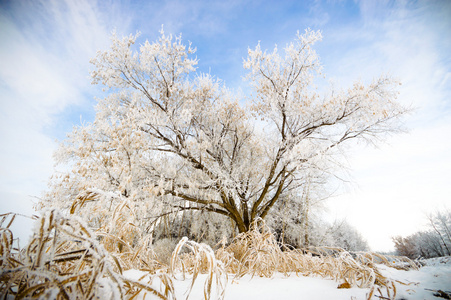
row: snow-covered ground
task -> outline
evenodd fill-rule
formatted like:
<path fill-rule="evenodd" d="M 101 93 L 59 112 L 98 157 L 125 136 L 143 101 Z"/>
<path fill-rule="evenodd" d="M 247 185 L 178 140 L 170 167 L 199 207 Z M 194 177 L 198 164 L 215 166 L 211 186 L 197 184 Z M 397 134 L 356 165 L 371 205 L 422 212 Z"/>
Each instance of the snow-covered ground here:
<path fill-rule="evenodd" d="M 347 289 L 337 289 L 338 283 L 332 280 L 327 280 L 317 277 L 303 277 L 294 275 L 286 278 L 283 274 L 278 274 L 272 278 L 266 278 L 245 276 L 237 281 L 233 281 L 233 278 L 229 278 L 229 282 L 226 289 L 225 296 L 225 300 L 239 299 L 254 300 L 252 299 L 267 300 L 294 299 L 309 299 L 313 300 L 332 299 L 357 299 L 365 299 L 366 290 L 357 288 Z M 174 281 L 178 299 L 185 299 L 186 295 L 184 293 L 189 286 L 187 282 L 182 282 Z M 202 299 L 202 285 L 197 285 L 193 290 L 189 299 Z"/>
<path fill-rule="evenodd" d="M 345 300 L 356 299 L 365 299 L 369 290 L 356 288 L 346 289 L 338 289 L 338 282 L 317 277 L 306 277 L 293 275 L 285 278 L 282 274 L 278 274 L 272 278 L 265 278 L 245 276 L 239 280 L 235 280 L 230 275 L 225 294 L 225 300 L 240 299 L 250 300 L 255 299 L 263 300 L 298 299 L 319 300 L 328 299 Z M 379 267 L 383 275 L 397 281 L 396 285 L 397 293 L 396 299 L 414 300 L 433 299 L 444 299 L 435 297 L 433 290 L 451 291 L 451 257 L 426 260 L 426 265 L 418 270 L 403 271 L 381 265 Z M 173 280 L 177 299 L 185 299 L 187 291 L 191 282 L 187 280 Z M 189 299 L 203 299 L 203 284 L 207 275 L 200 275 L 194 286 Z M 125 272 L 125 276 L 133 279 L 137 279 L 146 273 L 133 270 Z M 148 294 L 144 299 L 151 299 Z M 376 296 L 372 299 L 381 299 Z"/>
<path fill-rule="evenodd" d="M 406 271 L 398 270 L 384 266 L 380 266 L 380 269 L 383 270 L 383 274 L 388 277 L 406 283 L 412 283 L 407 286 L 401 284 L 397 284 L 397 299 L 406 299 L 410 300 L 419 299 L 444 299 L 440 298 L 434 297 L 432 290 L 439 290 L 451 292 L 451 257 L 444 257 L 440 258 L 429 259 L 425 261 L 426 265 L 421 268 L 417 271 L 413 270 Z"/>

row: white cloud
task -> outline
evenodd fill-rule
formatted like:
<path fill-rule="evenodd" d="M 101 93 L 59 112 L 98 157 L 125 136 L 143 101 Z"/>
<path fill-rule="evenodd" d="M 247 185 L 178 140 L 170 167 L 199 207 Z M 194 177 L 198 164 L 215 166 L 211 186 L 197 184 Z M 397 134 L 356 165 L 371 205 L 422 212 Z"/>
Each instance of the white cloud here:
<path fill-rule="evenodd" d="M 89 58 L 94 56 L 97 49 L 102 48 L 109 44 L 108 38 L 115 20 L 110 19 L 115 14 L 103 15 L 94 2 L 82 1 L 21 1 L 11 3 L 9 10 L 0 11 L 0 38 L 2 42 L 0 46 L 0 138 L 2 145 L 0 149 L 1 164 L 0 175 L 0 212 L 18 212 L 31 215 L 33 197 L 39 197 L 46 186 L 46 182 L 52 172 L 53 164 L 52 154 L 56 147 L 53 135 L 49 135 L 48 131 L 54 131 L 60 114 L 65 113 L 73 107 L 91 105 L 92 92 L 89 78 Z M 126 17 L 120 23 L 127 29 Z M 26 237 L 25 232 L 19 232 L 19 236 Z M 109 12 L 116 9 L 111 5 Z"/>
<path fill-rule="evenodd" d="M 335 77 L 346 83 L 357 77 L 367 80 L 381 72 L 388 72 L 400 79 L 403 83 L 399 100 L 406 105 L 412 104 L 416 109 L 405 121 L 409 133 L 392 137 L 378 149 L 365 148 L 357 150 L 351 155 L 350 160 L 355 185 L 348 195 L 342 195 L 330 201 L 332 210 L 337 216 L 344 216 L 366 236 L 374 250 L 388 250 L 393 247 L 389 236 L 410 234 L 424 228 L 426 214 L 436 209 L 440 209 L 449 202 L 451 187 L 448 182 L 451 169 L 451 144 L 447 137 L 451 129 L 451 102 L 449 98 L 451 87 L 449 79 L 451 66 L 448 56 L 451 49 L 449 42 L 443 42 L 445 28 L 451 29 L 451 20 L 444 18 L 430 22 L 437 14 L 437 7 L 424 4 L 412 7 L 408 3 L 396 2 L 394 7 L 390 2 L 361 1 L 362 27 L 343 31 L 338 28 L 333 43 L 341 40 L 345 43 L 352 41 L 352 45 L 360 45 L 355 48 L 347 47 L 341 56 L 336 56 L 336 61 L 329 60 L 329 66 Z M 444 7 L 449 11 L 450 4 Z"/>

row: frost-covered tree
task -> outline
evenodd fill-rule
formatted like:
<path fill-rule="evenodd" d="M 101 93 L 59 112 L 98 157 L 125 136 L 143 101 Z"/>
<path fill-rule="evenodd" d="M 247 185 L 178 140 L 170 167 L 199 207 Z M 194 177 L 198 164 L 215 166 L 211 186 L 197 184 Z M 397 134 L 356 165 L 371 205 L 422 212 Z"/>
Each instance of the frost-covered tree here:
<path fill-rule="evenodd" d="M 451 255 L 450 248 L 451 250 L 451 213 L 448 209 L 444 211 L 431 214 L 427 216 L 429 223 L 430 230 L 417 232 L 406 237 L 397 236 L 393 238 L 393 240 L 397 254 L 406 256 L 412 258 L 427 258 L 447 256 Z"/>
<path fill-rule="evenodd" d="M 362 236 L 358 230 L 351 225 L 345 220 L 335 223 L 331 226 L 330 233 L 332 240 L 332 246 L 343 248 L 344 250 L 351 251 L 368 251 L 369 247 L 367 242 Z"/>
<path fill-rule="evenodd" d="M 297 34 L 295 39 L 281 51 L 276 47 L 272 52 L 262 51 L 259 45 L 249 51 L 244 63 L 250 90 L 240 97 L 208 74 L 196 73 L 197 59 L 192 56 L 196 49 L 183 44 L 180 36 L 174 37 L 163 33 L 155 43 L 145 42 L 137 48 L 135 44 L 137 36 L 129 36 L 121 39 L 113 35 L 111 48 L 107 51 L 100 51 L 92 61 L 95 68 L 92 72 L 93 84 L 102 84 L 107 96 L 98 100 L 96 117 L 92 123 L 76 127 L 62 144 L 56 155 L 59 162 L 68 163 L 72 169 L 68 173 L 55 175 L 42 205 L 62 207 L 85 218 L 94 225 L 113 233 L 115 229 L 106 225 L 119 207 L 128 213 L 123 218 L 124 224 L 131 224 L 142 231 L 151 230 L 156 225 L 174 221 L 163 216 L 176 215 L 181 229 L 185 230 L 181 221 L 184 212 L 196 211 L 211 215 L 208 226 L 230 227 L 242 232 L 248 231 L 253 221 L 266 218 L 283 198 L 296 203 L 304 198 L 288 196 L 301 195 L 312 174 L 331 174 L 337 161 L 337 156 L 349 141 L 358 139 L 373 142 L 398 129 L 400 117 L 408 110 L 396 102 L 398 82 L 387 76 L 377 77 L 368 86 L 358 81 L 347 89 L 319 93 L 313 82 L 321 70 L 319 59 L 312 47 L 321 37 L 321 32 L 306 30 L 304 34 Z"/>
<path fill-rule="evenodd" d="M 425 258 L 439 257 L 447 255 L 445 253 L 439 237 L 435 232 L 431 231 L 421 231 L 405 237 L 398 236 L 393 238 L 393 241 L 395 246 L 396 254 L 399 255 L 408 257 L 412 259 Z"/>
<path fill-rule="evenodd" d="M 266 219 L 266 223 L 273 229 L 276 236 L 280 242 L 297 247 L 306 247 L 314 245 L 310 242 L 319 239 L 322 234 L 317 231 L 317 226 L 323 217 L 321 214 L 324 208 L 324 202 L 331 194 L 325 187 L 328 178 L 323 176 L 326 174 L 309 174 L 311 175 L 303 174 L 306 176 L 304 186 L 299 190 L 295 190 L 294 193 L 285 195 L 274 205 L 273 210 Z M 318 226 L 324 228 L 329 227 L 329 224 L 323 222 Z"/>
<path fill-rule="evenodd" d="M 396 253 L 397 255 L 404 256 L 414 259 L 417 258 L 417 254 L 415 244 L 415 237 L 413 236 L 404 237 L 400 236 L 397 236 L 392 238 L 393 243 L 394 242 Z"/>
<path fill-rule="evenodd" d="M 444 255 L 451 255 L 451 211 L 448 210 L 443 212 L 437 212 L 428 216 L 429 223 L 434 232 L 437 236 L 440 241 L 441 248 L 443 249 Z"/>

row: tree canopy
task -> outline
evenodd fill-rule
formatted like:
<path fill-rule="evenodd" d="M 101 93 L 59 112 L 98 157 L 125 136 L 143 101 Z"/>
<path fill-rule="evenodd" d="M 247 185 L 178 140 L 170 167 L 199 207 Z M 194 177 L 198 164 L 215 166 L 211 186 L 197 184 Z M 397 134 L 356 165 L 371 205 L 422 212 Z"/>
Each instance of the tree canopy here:
<path fill-rule="evenodd" d="M 62 144 L 56 156 L 59 162 L 70 163 L 72 170 L 55 176 L 42 205 L 62 206 L 72 213 L 78 214 L 101 227 L 120 204 L 129 210 L 129 216 L 139 228 L 150 230 L 152 221 L 163 215 L 195 211 L 221 216 L 221 220 L 228 220 L 240 232 L 248 231 L 253 221 L 267 216 L 282 198 L 295 202 L 298 197 L 288 197 L 301 193 L 313 178 L 319 178 L 331 172 L 341 148 L 351 140 L 361 139 L 371 142 L 399 129 L 400 118 L 409 110 L 396 102 L 398 82 L 388 76 L 380 76 L 368 84 L 357 81 L 347 89 L 318 91 L 314 81 L 321 73 L 321 63 L 312 46 L 322 38 L 319 31 L 306 30 L 303 34 L 298 33 L 293 41 L 281 51 L 276 47 L 270 52 L 261 50 L 260 45 L 248 50 L 248 56 L 243 62 L 250 90 L 241 95 L 227 88 L 224 83 L 209 74 L 202 74 L 196 71 L 197 59 L 193 55 L 196 50 L 190 44 L 184 45 L 180 36 L 166 35 L 163 31 L 157 41 L 135 45 L 138 35 L 119 38 L 113 34 L 111 48 L 107 51 L 99 51 L 91 62 L 94 66 L 92 73 L 93 84 L 103 85 L 106 97 L 98 100 L 95 120 L 91 123 L 76 127 Z"/>

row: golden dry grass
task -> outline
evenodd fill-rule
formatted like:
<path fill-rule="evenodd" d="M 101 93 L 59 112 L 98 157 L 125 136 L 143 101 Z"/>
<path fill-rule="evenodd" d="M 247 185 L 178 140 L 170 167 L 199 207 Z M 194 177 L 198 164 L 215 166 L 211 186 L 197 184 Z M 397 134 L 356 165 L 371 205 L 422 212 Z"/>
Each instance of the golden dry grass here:
<path fill-rule="evenodd" d="M 207 278 L 204 284 L 204 299 L 209 300 L 211 297 L 213 287 L 216 287 L 216 298 L 223 300 L 228 277 L 222 262 L 216 258 L 215 254 L 209 245 L 201 244 L 189 240 L 185 237 L 183 237 L 176 247 L 171 258 L 171 273 L 176 277 L 179 273 L 184 280 L 187 274 L 193 275 L 187 298 L 189 295 L 199 274 L 207 274 Z"/>
<path fill-rule="evenodd" d="M 5 299 L 9 295 L 19 299 L 31 298 L 48 299 L 92 299 L 100 295 L 109 295 L 115 299 L 128 299 L 136 290 L 151 293 L 162 299 L 172 299 L 173 291 L 172 284 L 163 276 L 164 289 L 159 290 L 148 284 L 131 280 L 122 276 L 122 268 L 119 262 L 98 242 L 97 237 L 82 221 L 72 216 L 65 216 L 56 210 L 48 210 L 38 221 L 38 227 L 27 247 L 21 251 L 12 249 L 13 235 L 7 227 L 3 227 L 0 232 L 0 238 L 2 242 L 1 255 L 0 292 Z M 4 221 L 8 215 L 2 215 Z"/>
<path fill-rule="evenodd" d="M 113 218 L 118 223 L 111 227 L 94 232 L 79 219 L 71 215 L 66 216 L 56 210 L 48 210 L 37 221 L 38 227 L 30 243 L 23 250 L 13 249 L 13 234 L 9 228 L 15 216 L 11 214 L 0 215 L 0 292 L 4 297 L 10 295 L 18 299 L 30 298 L 55 299 L 91 299 L 101 294 L 110 293 L 113 299 L 135 299 L 138 295 L 151 294 L 160 299 L 175 299 L 173 280 L 190 278 L 191 284 L 188 290 L 187 299 L 200 274 L 208 274 L 204 283 L 204 299 L 224 299 L 229 273 L 237 280 L 245 275 L 271 277 L 276 273 L 282 273 L 286 275 L 315 276 L 337 280 L 339 288 L 348 288 L 354 286 L 369 289 L 368 300 L 374 297 L 395 299 L 397 282 L 383 276 L 376 264 L 385 264 L 391 267 L 407 269 L 418 267 L 413 261 L 403 258 L 366 252 L 350 253 L 342 249 L 326 247 L 305 249 L 291 249 L 278 243 L 270 230 L 261 220 L 253 226 L 249 232 L 240 234 L 227 245 L 227 241 L 222 241 L 215 252 L 210 246 L 183 238 L 178 244 L 173 252 L 169 266 L 159 263 L 150 246 L 151 241 L 144 239 L 134 225 L 128 221 L 127 214 L 131 213 L 125 204 L 116 208 Z M 148 273 L 137 281 L 124 277 L 122 272 L 129 269 L 137 269 Z"/>
<path fill-rule="evenodd" d="M 254 225 L 250 231 L 237 236 L 228 247 L 223 246 L 216 251 L 216 257 L 224 262 L 227 272 L 235 274 L 238 278 L 248 274 L 252 276 L 271 277 L 277 272 L 287 275 L 291 273 L 304 276 L 319 276 L 336 280 L 341 283 L 341 288 L 355 286 L 369 289 L 368 299 L 372 298 L 376 293 L 385 298 L 394 299 L 396 295 L 396 286 L 394 281 L 382 275 L 376 264 L 385 264 L 391 267 L 400 268 L 400 263 L 404 263 L 401 268 L 419 268 L 415 263 L 407 258 L 393 256 L 389 257 L 374 253 L 366 252 L 350 253 L 340 248 L 322 247 L 306 249 L 290 249 L 284 245 L 279 244 L 274 235 L 261 219 Z"/>

